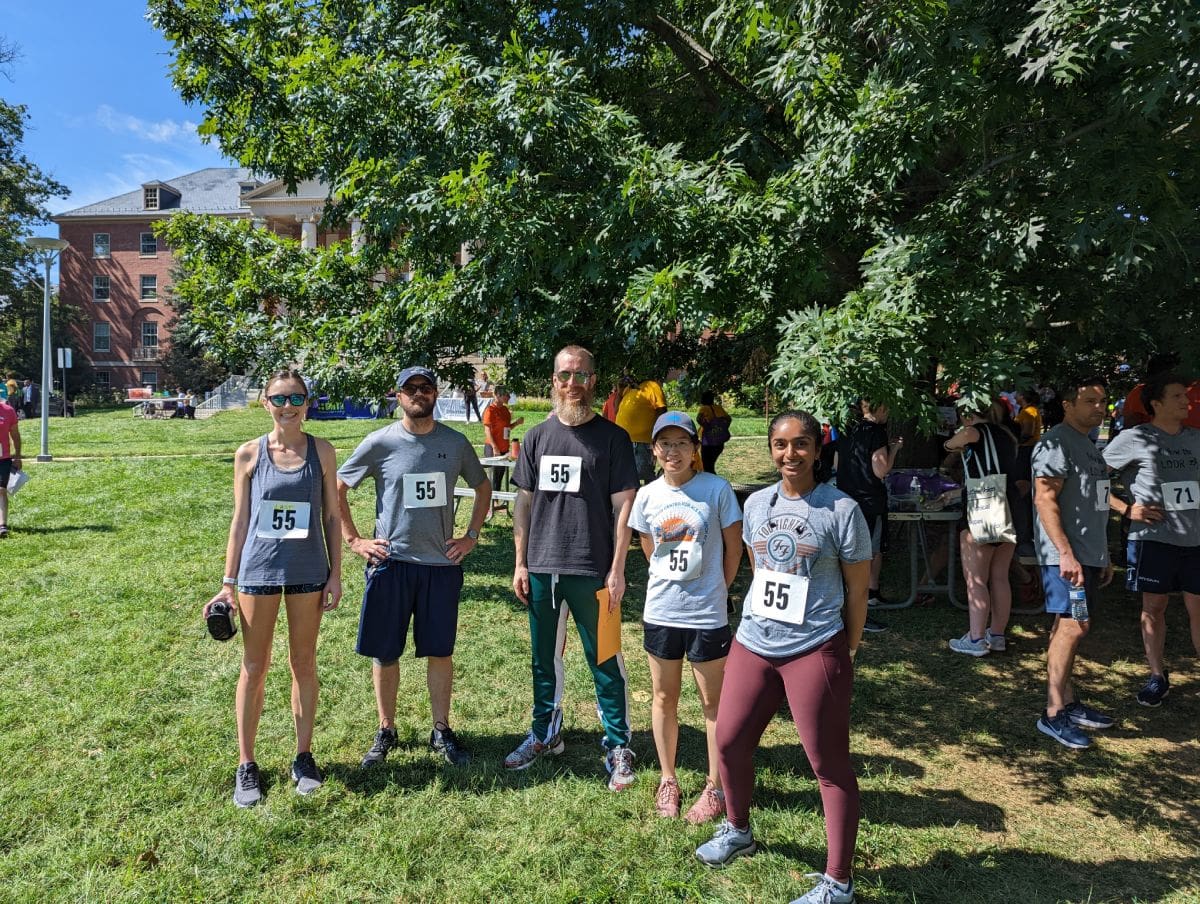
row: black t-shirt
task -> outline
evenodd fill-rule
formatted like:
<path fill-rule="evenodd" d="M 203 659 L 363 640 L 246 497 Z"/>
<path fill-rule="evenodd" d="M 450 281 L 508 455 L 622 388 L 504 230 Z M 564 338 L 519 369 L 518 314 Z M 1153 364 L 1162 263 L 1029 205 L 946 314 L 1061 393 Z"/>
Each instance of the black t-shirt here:
<path fill-rule="evenodd" d="M 856 501 L 867 518 L 885 514 L 887 510 L 887 491 L 883 480 L 875 476 L 871 462 L 874 452 L 889 445 L 886 425 L 864 420 L 855 424 L 838 439 L 838 456 L 837 487 Z"/>
<path fill-rule="evenodd" d="M 639 482 L 629 434 L 605 418 L 595 417 L 577 427 L 566 426 L 553 416 L 525 433 L 512 482 L 533 494 L 526 562 L 530 572 L 605 577 L 611 565 L 614 549 L 614 516 L 611 494 L 638 488 Z"/>

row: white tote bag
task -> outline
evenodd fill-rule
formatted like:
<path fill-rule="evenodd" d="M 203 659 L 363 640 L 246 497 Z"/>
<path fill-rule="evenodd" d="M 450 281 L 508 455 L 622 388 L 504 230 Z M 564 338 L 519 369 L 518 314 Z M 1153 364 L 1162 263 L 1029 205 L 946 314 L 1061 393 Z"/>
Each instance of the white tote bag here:
<path fill-rule="evenodd" d="M 964 469 L 966 489 L 966 512 L 968 529 L 976 542 L 980 544 L 995 543 L 1016 543 L 1014 523 L 1007 499 L 1007 476 L 1000 471 L 995 445 L 989 430 L 982 425 L 978 428 L 984 439 L 984 461 L 980 462 L 977 456 L 964 454 Z M 972 459 L 976 461 L 981 476 L 971 477 L 970 464 Z"/>

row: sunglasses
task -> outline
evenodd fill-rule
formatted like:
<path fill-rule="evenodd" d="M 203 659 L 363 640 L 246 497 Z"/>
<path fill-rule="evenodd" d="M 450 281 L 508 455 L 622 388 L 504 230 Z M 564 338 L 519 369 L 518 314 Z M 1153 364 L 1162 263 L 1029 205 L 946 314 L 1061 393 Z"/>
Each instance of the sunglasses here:
<path fill-rule="evenodd" d="M 575 371 L 563 370 L 555 373 L 554 375 L 559 382 L 565 384 L 572 382 L 581 385 L 586 384 L 589 379 L 593 374 L 586 371 Z"/>
<path fill-rule="evenodd" d="M 267 396 L 272 405 L 277 408 L 283 408 L 289 401 L 293 407 L 301 407 L 305 402 L 308 396 L 304 393 L 294 393 L 290 394 L 281 394 Z"/>
<path fill-rule="evenodd" d="M 424 381 L 423 383 L 415 384 L 408 383 L 401 387 L 401 391 L 409 395 L 419 394 L 431 394 L 436 391 L 436 387 L 432 384 Z"/>

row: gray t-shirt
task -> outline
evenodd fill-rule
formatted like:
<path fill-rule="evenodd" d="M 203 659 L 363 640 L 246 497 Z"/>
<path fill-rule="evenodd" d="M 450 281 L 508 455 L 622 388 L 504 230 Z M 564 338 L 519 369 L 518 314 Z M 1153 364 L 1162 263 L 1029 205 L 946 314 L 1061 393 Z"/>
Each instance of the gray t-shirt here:
<path fill-rule="evenodd" d="M 376 519 L 373 537 L 390 541 L 389 556 L 400 561 L 439 566 L 452 565 L 445 553 L 445 543 L 453 537 L 453 490 L 460 476 L 472 487 L 477 487 L 487 478 L 475 452 L 464 435 L 437 422 L 429 434 L 417 435 L 408 432 L 400 420 L 389 426 L 373 432 L 364 439 L 338 471 L 339 478 L 350 487 L 356 487 L 367 477 L 374 477 L 376 492 Z"/>
<path fill-rule="evenodd" d="M 614 515 L 610 495 L 639 487 L 630 438 L 624 430 L 598 415 L 578 427 L 569 427 L 552 416 L 525 433 L 511 483 L 532 493 L 531 521 L 527 549 L 527 567 L 531 572 L 604 578 L 611 566 L 614 549 Z"/>
<path fill-rule="evenodd" d="M 1138 521 L 1131 521 L 1129 537 L 1136 540 L 1148 540 L 1178 546 L 1200 546 L 1200 430 L 1184 427 L 1174 436 L 1151 424 L 1142 424 L 1123 431 L 1104 449 L 1103 457 L 1107 464 L 1119 473 L 1137 503 L 1159 506 L 1165 509 L 1165 520 L 1154 524 Z"/>
<path fill-rule="evenodd" d="M 843 630 L 844 589 L 841 564 L 863 562 L 872 558 L 870 532 L 858 503 L 829 484 L 818 484 L 806 499 L 788 499 L 781 493 L 779 483 L 750 495 L 744 508 L 743 539 L 750 550 L 756 573 L 769 571 L 808 577 L 804 623 L 796 624 L 752 614 L 753 585 L 747 596 L 736 638 L 741 644 L 759 655 L 770 657 L 793 656 L 819 646 Z"/>
<path fill-rule="evenodd" d="M 727 625 L 727 592 L 723 569 L 724 544 L 722 530 L 741 521 L 741 512 L 729 482 L 713 474 L 700 472 L 679 488 L 672 486 L 662 477 L 639 489 L 629 519 L 630 528 L 649 535 L 654 545 L 654 554 L 650 563 L 643 619 L 648 624 L 693 629 L 716 629 Z"/>
<path fill-rule="evenodd" d="M 1109 488 L 1108 467 L 1095 445 L 1087 436 L 1062 422 L 1045 433 L 1034 448 L 1032 456 L 1032 472 L 1035 477 L 1063 477 L 1063 485 L 1057 499 L 1062 527 L 1074 555 L 1082 566 L 1103 567 L 1108 564 L 1107 525 L 1110 510 L 1108 503 Z M 1044 531 L 1039 516 L 1035 520 L 1035 541 L 1038 562 L 1043 565 L 1057 565 L 1060 561 L 1059 552 Z"/>

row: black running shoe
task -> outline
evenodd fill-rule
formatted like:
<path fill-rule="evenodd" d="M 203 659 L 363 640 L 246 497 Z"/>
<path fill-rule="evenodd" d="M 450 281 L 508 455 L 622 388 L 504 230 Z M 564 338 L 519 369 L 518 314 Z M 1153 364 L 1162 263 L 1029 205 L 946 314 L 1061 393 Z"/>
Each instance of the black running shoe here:
<path fill-rule="evenodd" d="M 431 735 L 429 745 L 433 751 L 442 755 L 449 764 L 457 766 L 467 765 L 471 760 L 471 754 L 461 743 L 452 729 L 444 723 L 437 722 Z"/>
<path fill-rule="evenodd" d="M 301 795 L 307 795 L 312 793 L 320 787 L 323 781 L 322 775 L 316 764 L 311 752 L 304 752 L 297 755 L 291 766 L 291 775 L 296 784 L 295 791 Z"/>
<path fill-rule="evenodd" d="M 251 761 L 239 765 L 236 773 L 233 800 L 236 806 L 243 808 L 251 807 L 260 802 L 263 796 L 262 791 L 262 783 L 258 767 L 255 761 Z"/>
<path fill-rule="evenodd" d="M 390 750 L 398 746 L 398 737 L 394 728 L 380 728 L 377 732 L 372 746 L 362 760 L 361 765 L 364 769 L 381 762 L 385 760 Z"/>
<path fill-rule="evenodd" d="M 877 633 L 887 630 L 887 625 L 869 616 L 865 620 L 863 631 L 870 633 Z"/>

